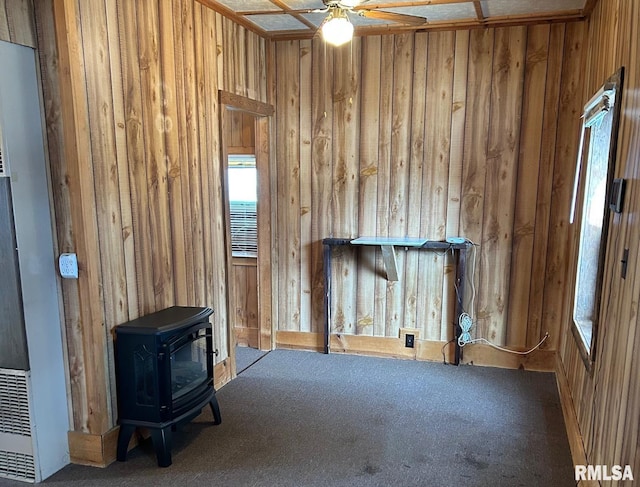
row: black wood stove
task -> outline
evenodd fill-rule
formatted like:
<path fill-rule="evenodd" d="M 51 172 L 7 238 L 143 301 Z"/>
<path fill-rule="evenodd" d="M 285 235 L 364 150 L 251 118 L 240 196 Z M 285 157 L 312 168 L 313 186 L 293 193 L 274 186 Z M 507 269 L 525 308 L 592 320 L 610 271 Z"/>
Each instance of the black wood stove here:
<path fill-rule="evenodd" d="M 209 318 L 213 312 L 210 308 L 174 306 L 133 320 L 116 327 L 116 370 L 119 406 L 119 421 L 120 427 L 117 450 L 117 460 L 126 461 L 128 443 L 137 426 L 150 429 L 159 467 L 171 466 L 171 436 L 176 427 L 195 418 L 207 404 L 211 407 L 215 424 L 220 424 L 221 416 L 213 385 L 213 370 L 212 329 Z"/>

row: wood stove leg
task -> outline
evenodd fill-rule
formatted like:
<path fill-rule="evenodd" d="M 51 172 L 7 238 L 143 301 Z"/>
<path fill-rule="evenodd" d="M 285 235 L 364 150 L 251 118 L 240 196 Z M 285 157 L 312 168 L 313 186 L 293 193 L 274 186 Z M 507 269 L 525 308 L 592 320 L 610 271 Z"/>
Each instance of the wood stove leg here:
<path fill-rule="evenodd" d="M 118 435 L 117 452 L 117 460 L 122 462 L 126 461 L 127 454 L 129 442 L 133 433 L 135 430 L 135 426 L 127 424 L 122 424 L 120 428 Z"/>
<path fill-rule="evenodd" d="M 216 425 L 221 424 L 221 415 L 219 405 L 216 397 L 214 392 L 214 394 L 209 402 L 209 404 L 211 408 L 214 420 L 214 424 Z"/>
<path fill-rule="evenodd" d="M 171 457 L 171 446 L 172 440 L 171 425 L 164 428 L 155 428 L 151 429 L 151 434 L 153 443 L 157 458 L 158 467 L 166 467 L 170 466 L 172 462 Z"/>

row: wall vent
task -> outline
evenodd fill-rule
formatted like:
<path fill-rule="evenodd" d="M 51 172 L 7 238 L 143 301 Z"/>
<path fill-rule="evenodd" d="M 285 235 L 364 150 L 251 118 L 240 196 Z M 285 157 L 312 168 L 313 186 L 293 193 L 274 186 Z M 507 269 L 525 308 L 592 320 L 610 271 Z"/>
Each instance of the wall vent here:
<path fill-rule="evenodd" d="M 31 482 L 37 482 L 31 430 L 31 416 L 29 406 L 29 372 L 9 369 L 0 369 L 0 477 Z"/>

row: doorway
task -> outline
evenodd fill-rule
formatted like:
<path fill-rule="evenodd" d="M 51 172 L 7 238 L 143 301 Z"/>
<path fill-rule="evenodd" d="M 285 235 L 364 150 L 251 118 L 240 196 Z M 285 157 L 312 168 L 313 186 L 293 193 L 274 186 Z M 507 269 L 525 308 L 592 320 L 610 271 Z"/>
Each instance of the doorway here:
<path fill-rule="evenodd" d="M 220 91 L 222 148 L 224 192 L 226 208 L 226 223 L 229 287 L 228 285 L 230 339 L 229 348 L 233 366 L 232 375 L 236 375 L 262 357 L 264 353 L 273 349 L 272 311 L 271 220 L 269 153 L 269 117 L 274 112 L 271 106 L 254 100 Z"/>

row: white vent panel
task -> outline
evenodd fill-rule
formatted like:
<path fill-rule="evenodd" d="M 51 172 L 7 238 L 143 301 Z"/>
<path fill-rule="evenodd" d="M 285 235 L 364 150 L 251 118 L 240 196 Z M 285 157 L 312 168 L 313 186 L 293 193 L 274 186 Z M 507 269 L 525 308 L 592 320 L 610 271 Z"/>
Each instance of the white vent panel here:
<path fill-rule="evenodd" d="M 29 372 L 9 369 L 0 369 L 0 477 L 31 482 L 36 482 L 36 474 L 35 461 L 32 448 L 31 416 L 29 405 Z"/>
<path fill-rule="evenodd" d="M 0 477 L 3 477 L 15 480 L 34 482 L 36 481 L 35 472 L 35 465 L 33 455 L 0 450 Z"/>
<path fill-rule="evenodd" d="M 6 369 L 0 369 L 0 433 L 16 434 L 26 436 L 31 436 L 30 416 L 29 407 L 29 400 L 26 374 L 22 371 L 14 371 Z"/>

